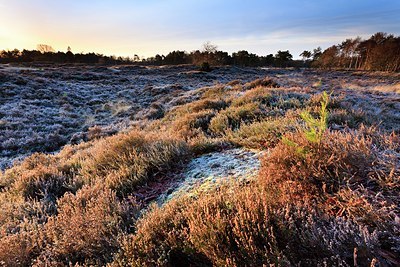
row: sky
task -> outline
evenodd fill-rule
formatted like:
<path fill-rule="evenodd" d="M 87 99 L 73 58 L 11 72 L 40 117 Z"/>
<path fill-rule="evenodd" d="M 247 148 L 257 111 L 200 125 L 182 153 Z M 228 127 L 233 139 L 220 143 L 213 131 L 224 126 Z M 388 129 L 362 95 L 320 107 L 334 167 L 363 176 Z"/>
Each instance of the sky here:
<path fill-rule="evenodd" d="M 379 31 L 400 35 L 400 0 L 257 0 L 99 0 L 0 0 L 0 49 L 36 49 L 37 44 L 49 44 L 57 51 L 66 51 L 69 45 L 73 52 L 95 52 L 107 55 L 148 57 L 176 50 L 192 51 L 200 48 L 208 40 L 222 50 L 230 53 L 241 50 L 245 50 L 260 55 L 274 54 L 279 50 L 289 50 L 296 59 L 303 50 L 311 50 L 319 46 L 324 49 L 345 39 L 359 36 L 366 38 Z"/>

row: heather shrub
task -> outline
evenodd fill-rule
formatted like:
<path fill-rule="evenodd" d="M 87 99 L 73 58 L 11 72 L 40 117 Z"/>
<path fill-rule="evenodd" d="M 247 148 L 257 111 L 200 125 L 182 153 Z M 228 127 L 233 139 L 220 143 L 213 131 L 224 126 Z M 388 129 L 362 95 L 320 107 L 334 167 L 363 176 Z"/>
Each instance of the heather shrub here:
<path fill-rule="evenodd" d="M 359 110 L 334 109 L 330 113 L 328 118 L 328 122 L 331 126 L 333 124 L 345 126 L 352 128 L 356 128 L 360 126 L 362 124 L 371 124 L 371 120 L 363 111 Z"/>
<path fill-rule="evenodd" d="M 321 103 L 325 101 L 326 95 L 324 95 L 328 93 L 324 92 L 320 93 L 312 94 L 311 96 L 306 103 L 307 106 L 312 108 L 315 107 L 319 108 L 321 105 Z M 343 95 L 331 95 L 333 94 L 332 92 L 329 96 L 329 100 L 327 103 L 327 109 L 334 109 L 341 108 L 344 97 Z"/>
<path fill-rule="evenodd" d="M 218 134 L 221 136 L 230 128 L 229 121 L 229 119 L 227 115 L 223 113 L 222 113 L 220 114 L 219 114 L 210 121 L 210 125 L 209 126 L 212 133 Z"/>
<path fill-rule="evenodd" d="M 208 72 L 212 71 L 212 70 L 209 63 L 207 62 L 203 62 L 200 66 L 200 71 Z"/>
<path fill-rule="evenodd" d="M 279 95 L 275 101 L 276 102 L 272 103 L 273 107 L 287 111 L 286 110 L 301 108 L 304 106 L 304 100 L 300 98 L 299 100 L 298 96 L 293 97 L 289 95 Z"/>
<path fill-rule="evenodd" d="M 210 88 L 206 88 L 202 96 L 203 99 L 216 99 L 225 97 L 229 92 L 232 89 L 228 86 L 219 85 Z"/>
<path fill-rule="evenodd" d="M 75 189 L 73 185 L 72 179 L 73 178 L 62 172 L 57 160 L 53 156 L 37 153 L 24 160 L 22 163 L 18 164 L 13 168 L 6 171 L 2 179 L 8 186 L 10 186 L 22 195 L 26 199 L 48 199 L 46 198 L 54 199 L 63 195 L 64 193 Z"/>
<path fill-rule="evenodd" d="M 40 253 L 40 249 L 44 246 L 45 242 L 43 227 L 44 226 L 35 222 L 25 220 L 18 225 L 18 230 L 14 233 L 5 233 L 3 231 L 0 235 L 0 266 L 28 266 L 32 265 L 33 259 Z"/>
<path fill-rule="evenodd" d="M 235 97 L 232 102 L 232 106 L 241 106 L 249 103 L 258 102 L 262 104 L 268 104 L 272 98 L 272 93 L 270 88 L 262 87 L 256 87 L 252 89 L 247 91 L 242 95 L 239 97 Z"/>
<path fill-rule="evenodd" d="M 357 177 L 364 177 L 368 171 L 366 167 L 371 166 L 373 161 L 372 146 L 371 140 L 353 133 L 342 134 L 337 132 L 327 132 L 322 140 L 320 144 L 312 142 L 301 132 L 284 135 L 288 140 L 292 141 L 295 145 L 285 142 L 278 144 L 272 155 L 276 156 L 278 165 L 270 171 L 277 172 L 272 175 L 279 182 L 280 178 L 300 179 L 307 183 L 317 185 L 322 191 L 322 186 L 331 192 L 337 191 L 340 185 L 345 185 L 348 179 L 357 179 Z M 306 153 L 298 153 L 300 147 Z M 273 164 L 276 157 L 271 157 Z"/>
<path fill-rule="evenodd" d="M 386 137 L 386 145 L 376 146 L 380 143 L 374 142 L 370 135 L 362 132 L 349 131 L 344 133 L 338 132 L 327 132 L 322 141 L 319 145 L 310 142 L 300 133 L 287 135 L 287 139 L 294 140 L 307 153 L 298 153 L 298 148 L 284 143 L 279 144 L 269 157 L 265 159 L 261 177 L 272 179 L 276 183 L 286 183 L 290 181 L 296 181 L 302 183 L 309 193 L 313 193 L 316 199 L 320 201 L 328 213 L 346 217 L 356 221 L 361 224 L 376 227 L 380 229 L 390 229 L 395 232 L 395 216 L 391 216 L 395 211 L 390 203 L 396 203 L 400 200 L 395 196 L 398 192 L 397 182 L 400 175 L 398 170 L 399 159 L 394 151 L 399 147 Z M 387 239 L 383 243 L 392 242 Z M 383 199 L 390 200 L 389 202 L 383 201 Z M 375 196 L 379 192 L 380 196 Z"/>
<path fill-rule="evenodd" d="M 123 221 L 124 215 L 128 210 L 126 206 L 118 201 L 115 193 L 109 189 L 103 188 L 99 186 L 91 187 L 85 186 L 74 195 L 69 193 L 57 201 L 58 211 L 57 215 L 51 217 L 45 227 L 45 232 L 47 240 L 47 245 L 42 252 L 36 261 L 38 265 L 45 265 L 45 263 L 72 264 L 79 264 L 102 265 L 110 260 L 113 252 L 117 250 L 118 246 L 118 237 L 121 232 L 129 226 L 130 221 Z M 131 207 L 130 213 L 135 214 Z"/>
<path fill-rule="evenodd" d="M 223 99 L 203 99 L 195 102 L 191 103 L 192 104 L 188 107 L 187 112 L 196 112 L 203 111 L 209 109 L 213 110 L 218 111 L 227 107 L 229 103 L 227 103 L 227 101 Z"/>
<path fill-rule="evenodd" d="M 208 129 L 210 121 L 218 112 L 219 110 L 223 109 L 228 105 L 226 101 L 222 99 L 202 99 L 178 107 L 174 109 L 167 113 L 165 117 L 160 123 L 160 125 L 165 125 L 169 128 L 178 136 L 183 139 L 187 140 L 191 139 L 208 132 Z"/>
<path fill-rule="evenodd" d="M 235 131 L 230 131 L 226 132 L 226 139 L 233 144 L 249 148 L 260 149 L 271 148 L 280 142 L 281 138 L 286 132 L 290 131 L 294 131 L 297 123 L 294 119 L 286 118 L 279 118 L 281 119 L 268 120 L 268 119 L 257 122 L 242 124 L 240 128 Z"/>
<path fill-rule="evenodd" d="M 248 103 L 260 103 L 260 108 L 264 110 L 268 116 L 277 116 L 275 115 L 283 116 L 287 111 L 296 109 L 303 108 L 305 103 L 307 102 L 308 96 L 307 94 L 301 93 L 292 92 L 287 90 L 280 89 L 276 89 L 265 87 L 256 87 L 252 89 L 247 91 L 242 95 L 238 97 L 234 96 L 232 102 L 232 106 L 239 106 L 244 105 Z"/>
<path fill-rule="evenodd" d="M 31 264 L 31 260 L 35 258 L 40 252 L 45 242 L 43 226 L 47 219 L 54 211 L 54 206 L 43 201 L 26 201 L 22 196 L 10 191 L 2 191 L 0 195 L 0 266 L 27 266 Z"/>
<path fill-rule="evenodd" d="M 278 88 L 280 87 L 278 83 L 276 83 L 273 79 L 266 77 L 267 78 L 262 78 L 249 82 L 244 85 L 245 89 L 248 90 L 261 86 L 261 87 L 274 88 Z"/>
<path fill-rule="evenodd" d="M 74 182 L 78 183 L 82 183 L 82 182 L 79 176 L 79 172 L 82 166 L 82 161 L 89 156 L 89 151 L 92 146 L 97 142 L 96 141 L 92 142 L 83 142 L 79 144 L 73 145 L 68 145 L 64 146 L 62 150 L 57 154 L 53 155 L 58 164 L 60 171 L 69 176 L 74 176 Z"/>
<path fill-rule="evenodd" d="M 211 132 L 217 135 L 222 135 L 228 130 L 235 130 L 239 128 L 242 123 L 251 122 L 256 120 L 262 115 L 262 111 L 259 108 L 259 103 L 249 103 L 244 105 L 238 106 L 231 106 L 228 108 L 219 112 L 218 115 L 211 119 L 210 123 L 209 128 Z"/>
<path fill-rule="evenodd" d="M 80 174 L 83 176 L 86 183 L 104 183 L 108 187 L 117 191 L 118 194 L 130 193 L 135 187 L 152 179 L 152 175 L 158 172 L 170 169 L 184 161 L 188 155 L 188 148 L 186 143 L 177 139 L 169 138 L 149 133 L 147 134 L 135 131 L 128 133 L 114 136 L 101 140 L 88 149 L 88 155 L 82 163 Z"/>
<path fill-rule="evenodd" d="M 400 83 L 399 82 L 389 85 L 385 85 L 377 86 L 373 87 L 373 90 L 376 90 L 382 92 L 389 93 L 393 93 L 400 94 Z"/>
<path fill-rule="evenodd" d="M 98 139 L 107 135 L 105 134 L 100 126 L 93 126 L 88 129 L 87 138 L 90 142 L 90 140 Z"/>
<path fill-rule="evenodd" d="M 238 80 L 233 80 L 227 83 L 228 86 L 240 86 L 242 83 L 242 81 L 237 79 Z"/>
<path fill-rule="evenodd" d="M 29 171 L 24 171 L 14 185 L 16 190 L 20 192 L 26 199 L 30 199 L 34 198 L 37 199 L 50 197 L 51 198 L 56 198 L 62 196 L 68 189 L 64 185 L 68 182 L 68 178 L 60 172 L 55 167 L 51 166 L 41 166 Z"/>
<path fill-rule="evenodd" d="M 215 111 L 209 110 L 200 111 L 195 113 L 190 113 L 186 114 L 181 117 L 177 118 L 172 125 L 173 131 L 180 137 L 187 140 L 208 132 L 209 124 L 212 119 L 216 114 Z"/>
<path fill-rule="evenodd" d="M 199 155 L 213 152 L 231 148 L 232 146 L 229 141 L 225 138 L 211 138 L 207 136 L 204 134 L 200 134 L 200 135 L 194 138 L 190 139 L 188 143 L 190 148 L 190 151 L 195 155 Z"/>
<path fill-rule="evenodd" d="M 74 192 L 83 185 L 78 175 L 81 165 L 82 159 L 88 156 L 87 149 L 93 145 L 92 141 L 75 145 L 67 145 L 58 153 L 54 155 L 39 153 L 35 153 L 20 162 L 15 163 L 13 167 L 0 174 L 0 186 L 10 189 L 17 187 L 27 198 L 42 198 L 44 193 L 58 197 L 66 190 Z"/>
<path fill-rule="evenodd" d="M 7 169 L 1 176 L 1 180 L 4 187 L 10 186 L 13 183 L 17 180 L 20 175 L 22 171 L 26 170 L 30 171 L 35 169 L 36 168 L 44 165 L 47 166 L 52 164 L 52 162 L 51 157 L 44 154 L 39 153 L 35 153 L 28 157 L 23 161 L 21 162 L 16 162 L 13 167 L 14 168 Z"/>
<path fill-rule="evenodd" d="M 224 99 L 220 98 L 209 98 L 211 99 L 205 98 L 207 99 L 202 99 L 180 106 L 177 107 L 168 112 L 164 121 L 173 120 L 178 118 L 184 115 L 209 110 L 213 110 L 218 111 L 225 108 L 228 104 Z"/>
<path fill-rule="evenodd" d="M 157 103 L 152 103 L 149 110 L 148 111 L 144 116 L 144 118 L 146 118 L 152 120 L 163 118 L 163 117 L 165 114 L 165 110 L 163 106 L 161 104 Z"/>
<path fill-rule="evenodd" d="M 200 195 L 197 199 L 184 198 L 167 203 L 162 209 L 155 207 L 139 220 L 137 233 L 122 240 L 121 249 L 114 262 L 113 266 L 174 266 L 178 264 L 201 266 L 258 266 L 269 264 L 288 266 L 294 265 L 301 266 L 334 265 L 338 263 L 345 265 L 353 264 L 354 247 L 358 248 L 363 254 L 358 256 L 358 263 L 364 265 L 369 264 L 375 256 L 374 249 L 380 245 L 375 234 L 349 220 L 321 215 L 317 207 L 305 200 L 288 203 L 290 196 L 279 194 L 279 189 L 251 184 L 246 186 L 231 186 L 222 188 L 218 191 Z"/>

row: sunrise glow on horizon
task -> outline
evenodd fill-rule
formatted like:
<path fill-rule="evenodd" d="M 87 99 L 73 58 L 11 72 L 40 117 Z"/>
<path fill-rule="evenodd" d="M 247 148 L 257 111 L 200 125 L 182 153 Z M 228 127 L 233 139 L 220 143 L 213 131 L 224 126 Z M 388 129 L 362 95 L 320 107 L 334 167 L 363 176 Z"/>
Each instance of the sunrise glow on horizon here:
<path fill-rule="evenodd" d="M 231 53 L 243 49 L 259 55 L 266 55 L 281 50 L 289 50 L 296 57 L 305 49 L 309 50 L 319 46 L 325 48 L 348 38 L 359 36 L 366 38 L 378 31 L 388 32 L 396 35 L 400 35 L 400 2 L 383 0 L 379 1 L 368 0 L 302 1 L 289 0 L 275 1 L 232 1 L 222 0 L 190 1 L 166 0 L 135 1 L 119 0 L 114 1 L 64 0 L 59 1 L 39 0 L 35 1 L 21 0 L 6 1 L 2 0 L 0 4 L 0 49 L 35 49 L 37 44 L 48 44 L 58 51 L 66 51 L 69 45 L 73 52 L 95 52 L 107 55 L 130 56 L 136 54 L 142 57 L 147 57 L 167 53 L 174 50 L 192 51 L 200 48 L 205 41 L 210 41 L 220 49 Z"/>

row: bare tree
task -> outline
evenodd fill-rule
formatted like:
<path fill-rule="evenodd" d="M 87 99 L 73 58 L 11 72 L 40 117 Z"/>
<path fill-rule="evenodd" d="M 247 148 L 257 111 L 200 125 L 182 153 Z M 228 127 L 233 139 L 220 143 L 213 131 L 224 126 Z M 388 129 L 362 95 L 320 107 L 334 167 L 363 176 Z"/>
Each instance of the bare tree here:
<path fill-rule="evenodd" d="M 214 53 L 216 52 L 218 47 L 217 46 L 212 44 L 210 41 L 206 41 L 202 46 L 202 52 L 209 53 Z"/>
<path fill-rule="evenodd" d="M 49 53 L 47 52 L 53 53 L 55 52 L 54 48 L 52 46 L 44 44 L 38 44 L 37 46 L 37 50 L 42 53 Z"/>
<path fill-rule="evenodd" d="M 202 46 L 201 52 L 200 55 L 199 60 L 201 64 L 206 63 L 211 65 L 215 65 L 216 63 L 216 57 L 215 57 L 217 50 L 217 46 L 212 44 L 210 41 L 206 41 Z"/>

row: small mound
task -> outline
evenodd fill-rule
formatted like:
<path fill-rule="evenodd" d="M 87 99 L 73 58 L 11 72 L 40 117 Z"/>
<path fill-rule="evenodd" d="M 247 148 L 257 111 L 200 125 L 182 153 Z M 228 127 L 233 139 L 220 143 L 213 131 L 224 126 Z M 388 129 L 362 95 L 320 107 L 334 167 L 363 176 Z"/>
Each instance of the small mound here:
<path fill-rule="evenodd" d="M 223 182 L 229 179 L 233 179 L 239 181 L 246 180 L 250 180 L 257 176 L 260 165 L 259 158 L 264 152 L 246 150 L 244 149 L 233 149 L 220 152 L 209 153 L 194 159 L 190 161 L 187 167 L 181 175 L 183 179 L 178 185 L 172 187 L 164 194 L 159 197 L 159 204 L 177 197 L 185 195 L 194 196 L 201 192 L 208 191 L 216 187 Z"/>

